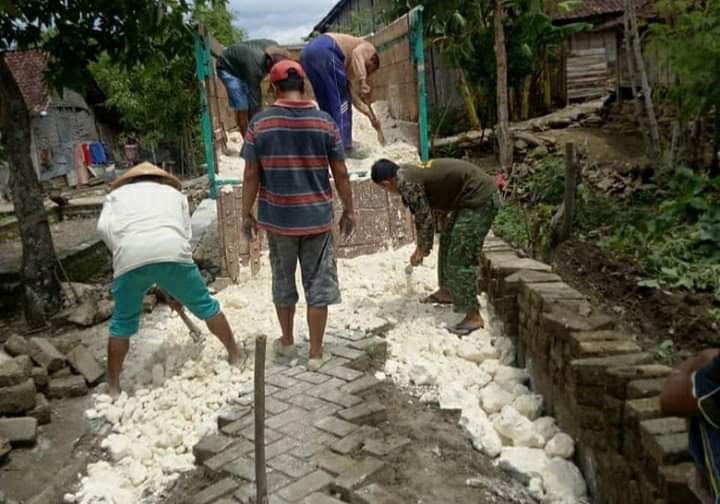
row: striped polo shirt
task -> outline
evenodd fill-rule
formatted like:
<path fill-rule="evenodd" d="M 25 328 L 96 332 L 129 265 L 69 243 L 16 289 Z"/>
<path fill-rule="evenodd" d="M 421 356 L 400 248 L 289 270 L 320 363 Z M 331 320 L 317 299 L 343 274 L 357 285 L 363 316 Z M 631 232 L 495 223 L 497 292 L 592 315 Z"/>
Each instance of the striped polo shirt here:
<path fill-rule="evenodd" d="M 331 231 L 333 223 L 333 198 L 330 182 L 329 162 L 345 159 L 341 136 L 332 118 L 326 113 L 317 109 L 312 101 L 277 100 L 272 107 L 255 115 L 249 126 L 241 155 L 247 161 L 257 161 L 260 166 L 260 189 L 258 201 L 258 227 L 273 234 L 293 236 L 312 235 Z"/>

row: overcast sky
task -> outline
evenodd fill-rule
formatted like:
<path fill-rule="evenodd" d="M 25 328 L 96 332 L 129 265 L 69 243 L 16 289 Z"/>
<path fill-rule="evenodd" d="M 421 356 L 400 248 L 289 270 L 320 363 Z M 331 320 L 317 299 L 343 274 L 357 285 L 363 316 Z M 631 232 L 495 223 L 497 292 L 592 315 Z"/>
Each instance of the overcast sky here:
<path fill-rule="evenodd" d="M 309 34 L 314 26 L 326 15 L 337 0 L 229 0 L 230 7 L 235 15 L 235 24 L 247 31 L 250 38 L 270 38 L 282 44 L 299 42 L 305 36 Z"/>

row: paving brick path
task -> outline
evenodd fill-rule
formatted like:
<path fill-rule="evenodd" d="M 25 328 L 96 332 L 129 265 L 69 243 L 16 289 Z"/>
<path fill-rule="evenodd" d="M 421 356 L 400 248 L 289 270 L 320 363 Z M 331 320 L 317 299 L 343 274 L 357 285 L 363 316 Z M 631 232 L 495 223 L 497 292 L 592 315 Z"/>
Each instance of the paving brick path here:
<path fill-rule="evenodd" d="M 396 435 L 386 438 L 374 425 L 387 419 L 385 406 L 376 401 L 364 399 L 363 395 L 380 383 L 374 376 L 348 367 L 354 361 L 369 358 L 369 352 L 384 351 L 385 340 L 364 334 L 347 331 L 339 335 L 328 334 L 325 347 L 333 356 L 318 372 L 309 372 L 303 358 L 291 366 L 289 361 L 277 362 L 266 371 L 266 410 L 265 437 L 269 504 L 301 503 L 312 504 L 336 504 L 346 502 L 361 504 L 396 504 L 399 500 L 372 479 L 385 465 L 383 458 L 405 446 L 410 440 Z M 196 460 L 217 482 L 188 499 L 189 504 L 234 504 L 251 502 L 255 495 L 253 385 L 251 381 L 240 388 L 238 405 L 218 416 L 218 432 L 201 440 L 194 448 Z M 307 347 L 300 346 L 300 355 L 307 355 Z"/>

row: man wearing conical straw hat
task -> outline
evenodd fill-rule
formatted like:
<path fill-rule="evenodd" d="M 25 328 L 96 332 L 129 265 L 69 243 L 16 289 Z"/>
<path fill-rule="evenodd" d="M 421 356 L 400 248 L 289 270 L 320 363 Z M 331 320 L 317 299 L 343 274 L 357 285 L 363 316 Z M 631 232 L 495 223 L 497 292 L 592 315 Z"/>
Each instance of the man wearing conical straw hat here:
<path fill-rule="evenodd" d="M 109 393 L 114 399 L 120 395 L 120 372 L 129 347 L 129 338 L 138 331 L 144 296 L 149 289 L 157 285 L 207 324 L 208 329 L 218 338 L 227 350 L 230 365 L 240 366 L 244 359 L 236 344 L 232 331 L 217 301 L 211 297 L 197 266 L 193 262 L 190 242 L 191 224 L 187 200 L 181 192 L 181 182 L 172 175 L 148 162 L 134 167 L 112 184 L 112 189 L 105 202 L 98 223 L 98 233 L 112 252 L 114 276 L 112 290 L 115 305 L 109 329 L 110 335 L 108 346 L 108 375 Z"/>

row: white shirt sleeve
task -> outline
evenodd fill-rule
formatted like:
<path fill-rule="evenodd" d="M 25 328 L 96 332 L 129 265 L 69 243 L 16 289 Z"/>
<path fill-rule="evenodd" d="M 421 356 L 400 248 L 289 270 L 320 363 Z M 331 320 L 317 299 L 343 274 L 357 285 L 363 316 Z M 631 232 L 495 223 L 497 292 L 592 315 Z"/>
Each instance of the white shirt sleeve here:
<path fill-rule="evenodd" d="M 111 223 L 112 221 L 112 206 L 109 196 L 103 206 L 97 225 L 97 231 L 100 237 L 106 245 L 111 251 L 114 251 L 114 247 L 112 237 Z"/>
<path fill-rule="evenodd" d="M 191 219 L 187 199 L 183 194 L 182 199 L 182 205 L 183 219 L 185 227 L 186 237 L 189 242 L 192 238 L 192 230 Z"/>

